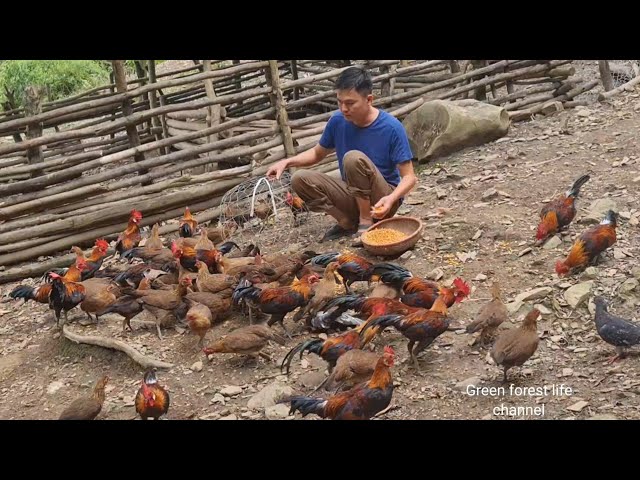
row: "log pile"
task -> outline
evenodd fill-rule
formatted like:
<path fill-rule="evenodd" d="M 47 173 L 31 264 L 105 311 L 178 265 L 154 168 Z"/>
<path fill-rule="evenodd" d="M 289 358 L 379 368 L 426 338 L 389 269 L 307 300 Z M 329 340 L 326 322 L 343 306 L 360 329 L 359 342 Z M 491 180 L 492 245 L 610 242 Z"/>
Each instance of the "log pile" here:
<path fill-rule="evenodd" d="M 54 102 L 42 102 L 40 109 L 10 109 L 0 113 L 0 135 L 8 138 L 0 144 L 0 265 L 8 267 L 67 251 L 73 244 L 88 248 L 98 236 L 113 240 L 125 226 L 132 206 L 144 212 L 143 226 L 179 217 L 186 205 L 199 214 L 198 221 L 215 221 L 223 193 L 250 176 L 264 175 L 271 163 L 313 147 L 335 108 L 333 81 L 350 63 L 358 63 L 371 70 L 374 82 L 375 104 L 401 119 L 427 100 L 476 97 L 505 108 L 514 122 L 581 104 L 574 98 L 598 85 L 599 81 L 576 78 L 572 60 L 507 60 L 485 61 L 415 60 L 345 61 L 335 64 L 320 61 L 276 60 L 231 62 L 210 61 L 167 74 L 156 75 L 154 61 L 148 61 L 135 80 L 117 77 L 120 61 L 114 61 L 114 83 Z M 30 266 L 0 272 L 0 283 L 40 273 L 40 269 Z M 336 156 L 331 156 L 314 168 L 328 172 L 337 169 Z M 164 225 L 162 233 L 174 231 L 175 223 Z"/>

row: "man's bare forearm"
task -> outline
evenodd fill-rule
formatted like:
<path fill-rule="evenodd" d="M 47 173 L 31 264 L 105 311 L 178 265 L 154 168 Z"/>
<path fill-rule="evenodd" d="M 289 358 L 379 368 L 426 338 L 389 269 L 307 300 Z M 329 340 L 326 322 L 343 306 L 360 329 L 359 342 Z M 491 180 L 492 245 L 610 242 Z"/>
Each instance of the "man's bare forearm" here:
<path fill-rule="evenodd" d="M 390 195 L 395 203 L 397 201 L 402 197 L 406 196 L 414 187 L 417 182 L 417 178 L 414 174 L 410 174 L 403 177 L 392 193 Z"/>

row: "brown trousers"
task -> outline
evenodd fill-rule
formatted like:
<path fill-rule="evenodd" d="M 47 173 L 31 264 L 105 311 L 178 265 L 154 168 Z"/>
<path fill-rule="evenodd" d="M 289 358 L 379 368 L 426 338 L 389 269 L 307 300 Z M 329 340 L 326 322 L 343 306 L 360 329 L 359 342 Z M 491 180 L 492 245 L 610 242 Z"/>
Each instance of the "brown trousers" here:
<path fill-rule="evenodd" d="M 345 154 L 343 161 L 343 166 L 346 182 L 323 173 L 307 169 L 296 170 L 292 178 L 292 187 L 296 194 L 302 198 L 310 210 L 316 212 L 324 212 L 334 217 L 344 229 L 356 229 L 359 223 L 359 210 L 355 197 L 368 198 L 373 206 L 383 197 L 392 193 L 394 187 L 388 183 L 370 159 L 362 151 L 352 150 Z M 385 218 L 392 217 L 400 206 L 397 201 Z"/>

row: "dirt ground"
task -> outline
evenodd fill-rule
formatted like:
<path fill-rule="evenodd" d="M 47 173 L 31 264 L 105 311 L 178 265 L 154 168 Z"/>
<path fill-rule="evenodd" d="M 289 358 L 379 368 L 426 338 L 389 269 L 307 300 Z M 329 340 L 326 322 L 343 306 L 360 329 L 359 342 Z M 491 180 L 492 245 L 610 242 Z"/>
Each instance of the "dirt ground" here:
<path fill-rule="evenodd" d="M 468 386 L 501 388 L 502 371 L 491 363 L 486 351 L 469 345 L 473 339 L 462 330 L 445 332 L 421 357 L 420 375 L 407 365 L 406 339 L 394 331 L 387 331 L 378 345 L 391 344 L 399 355 L 393 370 L 395 387 L 391 409 L 379 419 L 495 419 L 518 418 L 568 419 L 604 418 L 640 419 L 636 395 L 640 394 L 640 362 L 634 355 L 611 365 L 605 363 L 616 351 L 597 336 L 589 306 L 594 293 L 606 296 L 613 312 L 633 320 L 640 300 L 637 229 L 640 217 L 637 202 L 640 169 L 636 133 L 640 127 L 640 97 L 629 92 L 620 98 L 534 121 L 513 125 L 507 136 L 491 144 L 464 150 L 419 169 L 419 185 L 400 212 L 425 219 L 425 234 L 408 259 L 397 260 L 419 276 L 435 275 L 440 268 L 444 284 L 461 275 L 474 289 L 469 299 L 451 308 L 452 325 L 465 325 L 489 298 L 489 286 L 496 280 L 502 285 L 505 301 L 511 302 L 517 294 L 541 287 L 551 287 L 548 295 L 524 303 L 504 328 L 514 327 L 534 304 L 544 310 L 537 327 L 541 340 L 537 353 L 521 368 L 509 372 L 514 387 L 535 387 L 539 390 L 518 395 L 507 383 L 504 394 L 470 395 Z M 52 313 L 43 304 L 8 302 L 0 304 L 0 419 L 54 419 L 74 397 L 87 394 L 100 373 L 110 375 L 105 404 L 98 419 L 135 419 L 133 400 L 144 370 L 121 352 L 68 342 L 55 329 Z M 106 315 L 100 326 L 71 323 L 69 328 L 86 335 L 104 335 L 124 340 L 144 353 L 174 364 L 174 368 L 158 371 L 159 380 L 171 393 L 171 406 L 167 419 L 253 419 L 285 417 L 281 410 L 248 407 L 249 398 L 274 381 L 299 393 L 310 392 L 324 375 L 325 364 L 315 354 L 294 360 L 290 377 L 280 375 L 279 363 L 290 348 L 313 335 L 298 335 L 285 346 L 274 344 L 266 348 L 274 360 L 239 366 L 240 359 L 222 355 L 209 360 L 196 347 L 197 338 L 174 328 L 164 330 L 164 341 L 134 319 L 132 333 L 122 334 L 120 317 Z M 618 242 L 592 274 L 558 279 L 554 272 L 555 261 L 567 253 L 573 238 L 588 226 L 582 222 L 594 200 L 612 199 L 619 213 Z M 552 196 L 566 190 L 576 177 L 589 172 L 592 178 L 582 189 L 578 204 L 580 212 L 559 246 L 551 249 L 532 247 L 539 209 Z M 569 286 L 592 280 L 588 299 L 573 310 L 563 296 Z M 207 335 L 208 341 L 248 322 L 236 316 L 213 328 Z M 528 412 L 512 417 L 502 407 L 544 407 L 544 415 Z M 346 243 L 308 245 L 319 252 L 345 248 Z M 0 286 L 3 298 L 18 283 Z M 70 317 L 82 319 L 83 313 L 75 309 Z M 291 320 L 285 321 L 295 331 Z"/>

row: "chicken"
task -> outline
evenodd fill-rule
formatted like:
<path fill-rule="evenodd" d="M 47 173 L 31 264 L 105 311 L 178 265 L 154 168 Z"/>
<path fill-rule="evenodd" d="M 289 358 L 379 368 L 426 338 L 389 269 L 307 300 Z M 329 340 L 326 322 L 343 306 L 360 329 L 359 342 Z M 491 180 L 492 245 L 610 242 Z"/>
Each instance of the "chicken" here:
<path fill-rule="evenodd" d="M 480 341 L 483 345 L 488 345 L 492 340 L 498 327 L 508 318 L 508 311 L 501 298 L 501 292 L 499 282 L 494 282 L 491 289 L 492 295 L 492 300 L 483 306 L 478 313 L 473 321 L 466 326 L 466 333 L 474 333 L 481 330 Z"/>
<path fill-rule="evenodd" d="M 158 224 L 154 224 L 150 236 L 143 246 L 138 246 L 122 253 L 121 257 L 131 261 L 135 258 L 139 258 L 143 260 L 151 267 L 161 269 L 165 264 L 174 260 L 172 251 L 164 246 L 159 236 Z"/>
<path fill-rule="evenodd" d="M 539 338 L 537 332 L 537 319 L 540 315 L 540 311 L 534 308 L 526 316 L 520 327 L 511 329 L 504 332 L 499 335 L 490 353 L 496 364 L 502 366 L 504 373 L 503 382 L 507 382 L 507 373 L 510 368 L 523 365 L 536 351 L 539 343 Z"/>
<path fill-rule="evenodd" d="M 184 215 L 180 221 L 178 231 L 180 237 L 184 237 L 186 238 L 194 236 L 195 233 L 198 226 L 198 222 L 192 215 L 188 206 L 187 208 L 186 206 Z"/>
<path fill-rule="evenodd" d="M 212 273 L 218 273 L 218 262 L 221 255 L 218 250 L 197 250 L 183 244 L 182 247 L 178 247 L 176 241 L 172 242 L 171 250 L 175 258 L 178 259 L 180 265 L 189 272 L 197 272 L 196 261 L 201 261 L 206 264 L 211 274 Z"/>
<path fill-rule="evenodd" d="M 51 292 L 49 296 L 49 308 L 54 310 L 57 324 L 60 327 L 60 313 L 64 311 L 65 323 L 68 319 L 67 312 L 81 303 L 85 297 L 85 287 L 80 283 L 68 281 L 55 273 L 50 273 L 52 280 Z M 85 264 L 80 264 L 80 270 L 82 270 Z"/>
<path fill-rule="evenodd" d="M 235 275 L 241 272 L 243 268 L 256 263 L 256 257 L 246 257 L 228 258 L 222 255 L 222 253 L 218 251 L 214 256 L 217 266 L 218 272 L 230 275 Z"/>
<path fill-rule="evenodd" d="M 438 297 L 430 310 L 420 309 L 406 315 L 385 315 L 374 317 L 367 322 L 362 329 L 360 335 L 364 336 L 369 328 L 380 327 L 382 331 L 385 327 L 392 326 L 408 339 L 408 350 L 414 366 L 418 372 L 420 369 L 417 358 L 417 355 L 432 344 L 435 339 L 445 332 L 448 328 L 450 323 L 447 313 L 447 308 L 442 298 Z"/>
<path fill-rule="evenodd" d="M 201 292 L 217 293 L 225 290 L 234 288 L 236 284 L 236 280 L 234 276 L 223 274 L 210 274 L 207 265 L 203 262 L 197 261 L 195 265 L 198 271 L 195 283 L 197 289 Z"/>
<path fill-rule="evenodd" d="M 290 414 L 300 411 L 303 417 L 312 413 L 322 418 L 327 418 L 335 420 L 368 420 L 389 406 L 392 398 L 394 387 L 390 369 L 394 363 L 394 350 L 390 347 L 384 347 L 384 354 L 380 357 L 370 380 L 357 385 L 352 389 L 325 399 L 320 399 L 304 396 L 294 396 L 286 400 L 291 405 Z"/>
<path fill-rule="evenodd" d="M 188 286 L 191 286 L 191 278 L 185 277 L 180 282 L 172 291 L 162 290 L 141 290 L 123 289 L 123 293 L 136 298 L 143 304 L 143 308 L 152 313 L 155 317 L 158 336 L 161 340 L 163 339 L 160 327 L 161 322 L 163 317 L 158 315 L 169 313 L 173 313 L 183 302 L 183 298 L 187 293 Z"/>
<path fill-rule="evenodd" d="M 46 274 L 48 283 L 45 283 L 35 287 L 24 285 L 20 285 L 16 287 L 9 293 L 9 297 L 14 299 L 23 298 L 25 303 L 29 300 L 33 300 L 39 303 L 48 304 L 50 295 L 52 289 L 51 274 L 56 272 L 51 271 Z M 76 264 L 67 269 L 62 278 L 66 281 L 73 282 L 79 282 L 82 276 L 81 267 L 83 270 L 87 267 L 83 257 L 77 257 Z"/>
<path fill-rule="evenodd" d="M 125 252 L 137 246 L 141 239 L 139 224 L 142 219 L 142 213 L 134 209 L 130 213 L 130 215 L 127 227 L 117 238 L 115 246 L 116 251 L 121 255 Z"/>
<path fill-rule="evenodd" d="M 379 359 L 379 355 L 373 352 L 357 349 L 353 349 L 346 352 L 338 358 L 335 367 L 329 376 L 317 387 L 315 391 L 321 388 L 325 390 L 334 390 L 338 391 L 345 388 L 350 388 L 371 378 Z"/>
<path fill-rule="evenodd" d="M 328 301 L 335 297 L 335 292 L 337 284 L 337 280 L 335 272 L 338 266 L 338 262 L 332 262 L 327 265 L 322 279 L 317 284 L 314 289 L 314 294 L 313 296 L 305 307 L 300 309 L 298 313 L 294 316 L 293 320 L 298 321 L 307 317 L 313 318 L 319 310 L 321 310 Z"/>
<path fill-rule="evenodd" d="M 135 405 L 136 411 L 143 420 L 150 418 L 157 420 L 168 412 L 170 405 L 170 397 L 166 389 L 159 384 L 155 372 L 149 369 L 145 374 L 142 384 L 137 393 L 135 399 Z"/>
<path fill-rule="evenodd" d="M 133 330 L 129 321 L 144 310 L 143 303 L 139 298 L 131 295 L 123 295 L 115 300 L 114 302 L 104 309 L 95 314 L 101 316 L 111 313 L 117 314 L 123 317 L 123 321 L 122 325 L 123 333 L 126 329 Z"/>
<path fill-rule="evenodd" d="M 81 397 L 76 399 L 64 409 L 60 415 L 59 420 L 91 420 L 95 419 L 102 409 L 105 398 L 105 388 L 109 379 L 108 375 L 104 375 L 96 382 L 91 397 Z"/>
<path fill-rule="evenodd" d="M 541 244 L 548 238 L 554 235 L 569 225 L 575 217 L 576 213 L 575 200 L 579 193 L 581 187 L 590 179 L 590 175 L 582 175 L 577 179 L 566 193 L 557 197 L 545 205 L 540 212 L 540 221 L 537 228 L 536 238 L 537 244 Z"/>
<path fill-rule="evenodd" d="M 369 319 L 375 316 L 394 314 L 406 315 L 423 309 L 410 306 L 394 299 L 373 297 L 369 298 L 357 295 L 344 295 L 346 296 L 337 297 L 327 302 L 323 311 L 318 312 L 311 322 L 313 328 L 326 330 L 332 328 L 339 328 L 340 322 L 339 320 L 346 311 L 350 310 L 354 310 L 360 317 Z"/>
<path fill-rule="evenodd" d="M 331 262 L 337 261 L 339 265 L 337 271 L 341 276 L 347 293 L 351 293 L 350 286 L 351 284 L 358 281 L 366 281 L 370 283 L 373 272 L 374 266 L 371 262 L 357 255 L 350 253 L 342 253 L 336 252 L 332 253 L 323 254 L 313 257 L 311 260 L 312 265 L 320 265 L 325 267 Z"/>
<path fill-rule="evenodd" d="M 95 315 L 97 324 L 99 321 L 99 315 L 104 310 L 115 302 L 119 295 L 120 289 L 117 285 L 113 284 L 107 279 L 98 279 L 94 278 L 81 283 L 85 288 L 85 297 L 80 305 L 80 309 L 86 313 L 90 320 L 92 320 L 91 313 Z M 90 280 L 106 280 L 107 284 L 101 284 L 97 282 L 90 282 Z"/>
<path fill-rule="evenodd" d="M 78 256 L 82 256 L 88 267 L 82 272 L 81 279 L 83 281 L 93 277 L 101 267 L 110 245 L 103 239 L 97 239 L 89 257 L 84 257 L 82 250 L 77 247 L 72 247 L 72 251 Z"/>
<path fill-rule="evenodd" d="M 443 287 L 434 282 L 415 277 L 410 271 L 400 265 L 389 263 L 379 263 L 374 265 L 373 270 L 373 275 L 378 276 L 382 282 L 405 292 L 399 299 L 404 303 L 411 306 L 430 309 L 438 296 L 442 296 L 444 301 L 448 308 L 452 307 L 455 303 L 459 303 L 470 294 L 470 286 L 461 278 L 454 279 L 452 288 Z"/>
<path fill-rule="evenodd" d="M 592 263 L 597 263 L 602 252 L 613 245 L 616 241 L 617 214 L 611 210 L 609 210 L 600 224 L 592 227 L 583 232 L 574 243 L 567 257 L 564 261 L 558 260 L 556 264 L 555 270 L 559 277 L 574 273 L 582 270 Z"/>
<path fill-rule="evenodd" d="M 224 337 L 213 342 L 209 347 L 205 347 L 203 351 L 207 356 L 216 353 L 227 353 L 247 355 L 257 360 L 258 355 L 270 361 L 270 357 L 261 350 L 267 345 L 269 339 L 283 345 L 285 344 L 284 339 L 278 335 L 269 327 L 262 324 L 242 327 L 234 330 Z"/>
<path fill-rule="evenodd" d="M 186 318 L 189 329 L 199 337 L 198 348 L 202 348 L 207 331 L 211 328 L 213 318 L 211 310 L 205 305 L 188 300 L 189 309 L 186 315 Z"/>
<path fill-rule="evenodd" d="M 197 251 L 199 249 L 206 250 L 211 250 L 215 249 L 215 244 L 208 238 L 207 229 L 203 227 L 200 230 L 200 236 L 194 247 Z"/>
<path fill-rule="evenodd" d="M 283 322 L 285 315 L 297 308 L 305 306 L 309 300 L 312 290 L 312 285 L 319 281 L 319 277 L 313 274 L 295 281 L 291 286 L 262 290 L 254 286 L 249 282 L 244 280 L 240 282 L 234 291 L 233 296 L 234 304 L 238 305 L 243 300 L 247 301 L 250 309 L 254 308 L 259 310 L 263 313 L 270 314 L 271 316 L 267 323 L 270 327 L 277 321 L 290 339 L 291 337 Z M 252 320 L 251 313 L 250 314 L 250 323 Z"/>
<path fill-rule="evenodd" d="M 298 225 L 299 223 L 298 215 L 304 212 L 308 211 L 307 207 L 304 201 L 298 196 L 288 191 L 285 196 L 285 203 L 290 209 L 293 214 L 294 218 L 294 225 Z"/>
<path fill-rule="evenodd" d="M 383 298 L 398 299 L 402 296 L 402 292 L 397 288 L 393 286 L 387 285 L 381 282 L 377 282 L 369 293 L 367 297 L 374 298 Z"/>
<path fill-rule="evenodd" d="M 333 371 L 339 358 L 347 352 L 353 349 L 360 349 L 364 343 L 372 337 L 371 330 L 368 336 L 364 336 L 364 342 L 362 341 L 360 333 L 365 324 L 356 328 L 328 338 L 325 340 L 318 338 L 308 340 L 297 345 L 290 350 L 284 358 L 281 364 L 281 371 L 284 369 L 289 376 L 290 367 L 292 360 L 298 352 L 301 358 L 305 351 L 316 354 L 328 363 L 328 368 L 330 373 Z"/>
<path fill-rule="evenodd" d="M 236 231 L 238 227 L 237 223 L 232 221 L 228 221 L 215 227 L 209 227 L 207 230 L 207 235 L 210 240 L 216 244 L 225 240 L 230 236 Z"/>
<path fill-rule="evenodd" d="M 600 337 L 606 342 L 616 347 L 616 351 L 617 355 L 611 358 L 608 363 L 612 363 L 626 356 L 625 348 L 640 344 L 640 326 L 608 312 L 608 306 L 606 300 L 600 296 L 595 296 L 594 301 L 596 307 L 594 319 L 597 331 Z"/>

